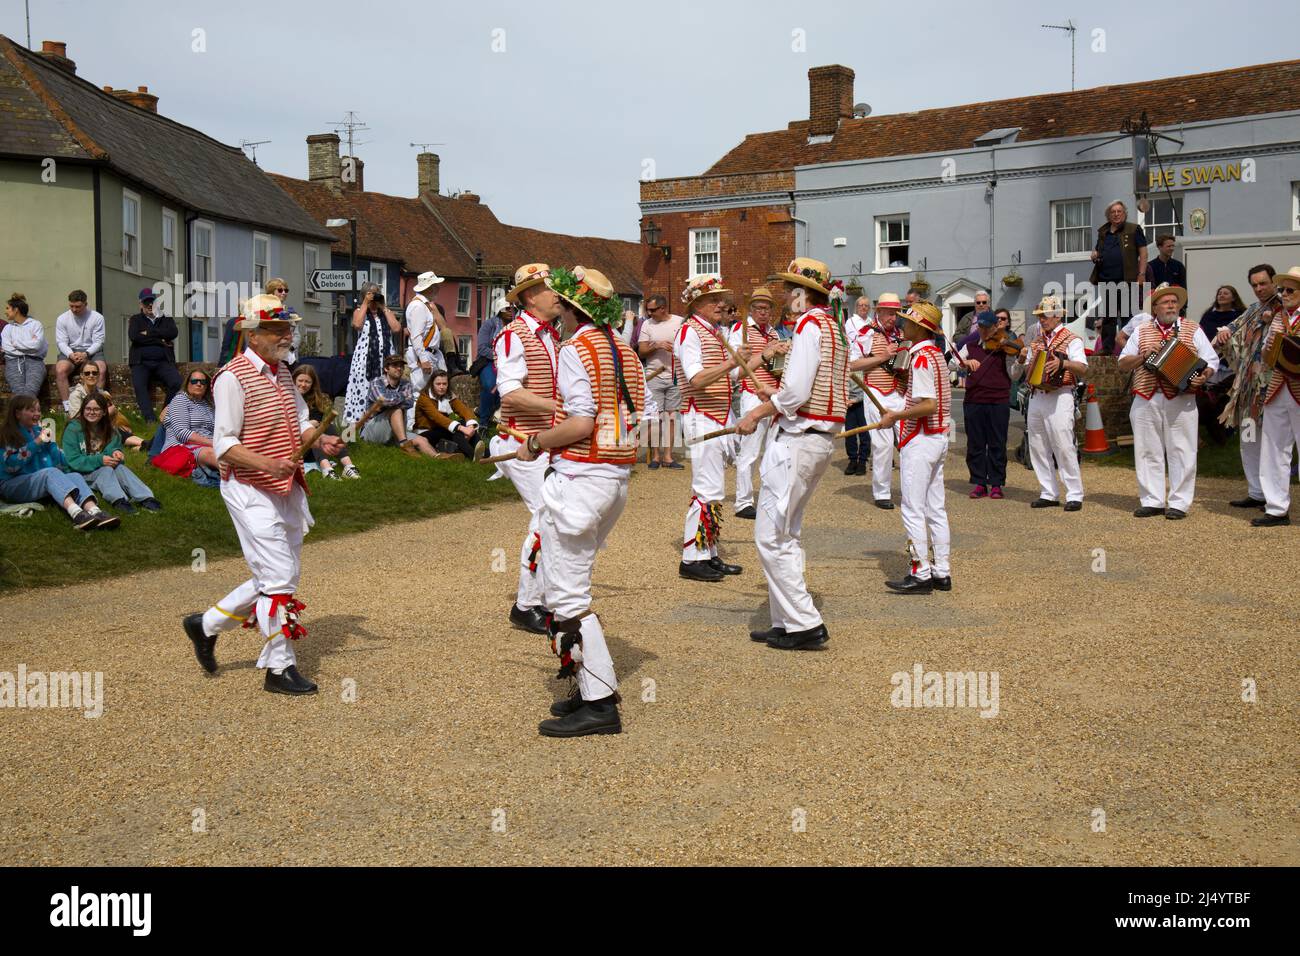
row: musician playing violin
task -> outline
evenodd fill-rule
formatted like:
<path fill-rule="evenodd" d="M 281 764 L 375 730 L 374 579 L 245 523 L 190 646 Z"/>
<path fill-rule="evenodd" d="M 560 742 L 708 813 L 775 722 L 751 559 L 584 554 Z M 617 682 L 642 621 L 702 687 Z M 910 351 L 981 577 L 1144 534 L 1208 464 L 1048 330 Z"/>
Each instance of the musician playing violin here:
<path fill-rule="evenodd" d="M 967 438 L 966 460 L 973 488 L 969 497 L 1002 499 L 1006 476 L 1006 451 L 1012 382 L 1020 377 L 1024 368 L 1016 361 L 1021 341 L 1011 336 L 1007 328 L 1009 313 L 1000 309 L 998 314 L 987 310 L 976 314 L 974 330 L 958 342 L 949 367 L 967 371 L 963 403 L 964 420 Z"/>

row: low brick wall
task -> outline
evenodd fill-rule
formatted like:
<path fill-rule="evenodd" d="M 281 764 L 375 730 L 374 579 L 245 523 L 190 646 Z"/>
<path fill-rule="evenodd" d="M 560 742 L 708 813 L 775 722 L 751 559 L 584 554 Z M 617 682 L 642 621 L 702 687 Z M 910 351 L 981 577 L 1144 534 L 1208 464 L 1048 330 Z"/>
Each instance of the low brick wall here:
<path fill-rule="evenodd" d="M 130 365 L 125 364 L 109 364 L 108 369 L 108 379 L 106 387 L 119 407 L 125 410 L 138 411 L 138 406 L 132 382 Z M 53 365 L 47 365 L 45 381 L 38 396 L 45 410 L 57 407 L 59 400 Z M 177 365 L 183 382 L 191 370 L 198 368 L 212 374 L 216 366 L 210 363 L 196 363 L 184 362 Z M 151 390 L 155 412 L 161 412 L 166 395 L 162 385 L 154 385 Z M 0 378 L 0 400 L 7 401 L 10 395 L 7 383 Z M 74 378 L 69 385 L 76 384 Z"/>
<path fill-rule="evenodd" d="M 1116 355 L 1095 356 L 1089 356 L 1089 369 L 1087 381 L 1094 386 L 1100 409 L 1106 436 L 1112 443 L 1120 436 L 1133 434 L 1128 412 L 1132 399 L 1128 387 L 1130 373 L 1119 372 Z M 1078 423 L 1079 439 L 1083 440 L 1087 414 Z"/>

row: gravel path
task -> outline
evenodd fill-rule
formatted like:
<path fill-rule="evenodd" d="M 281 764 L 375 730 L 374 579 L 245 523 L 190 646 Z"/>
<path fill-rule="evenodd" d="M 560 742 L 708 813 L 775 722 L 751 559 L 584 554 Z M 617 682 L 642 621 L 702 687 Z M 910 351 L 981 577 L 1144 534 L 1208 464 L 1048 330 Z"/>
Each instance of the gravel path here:
<path fill-rule="evenodd" d="M 307 546 L 301 595 L 309 606 L 300 662 L 323 692 L 305 700 L 264 694 L 254 664 L 259 642 L 239 631 L 218 640 L 219 674 L 203 676 L 178 623 L 182 613 L 201 609 L 246 575 L 237 559 L 0 600 L 0 671 L 103 671 L 104 715 L 88 720 L 75 710 L 0 709 L 0 864 L 560 863 L 959 864 L 1297 864 L 1296 771 L 1300 734 L 1294 572 L 1300 529 L 1254 530 L 1224 502 L 1241 490 L 1231 481 L 1202 480 L 1188 521 L 1136 520 L 1132 472 L 1085 464 L 1087 502 L 1081 514 L 1031 510 L 1033 474 L 1012 464 L 1008 501 L 969 501 L 961 459 L 948 457 L 955 591 L 925 599 L 889 595 L 880 582 L 904 569 L 900 514 L 870 508 L 867 479 L 841 475 L 842 451 L 816 494 L 804 528 L 809 581 L 833 636 L 825 652 L 787 654 L 750 643 L 746 630 L 766 623 L 765 594 L 748 521 L 724 523 L 725 554 L 746 572 L 717 586 L 680 581 L 674 568 L 688 473 L 637 470 L 627 510 L 598 562 L 596 595 L 625 695 L 623 736 L 561 741 L 539 738 L 534 728 L 562 688 L 544 639 L 506 626 L 524 509 L 513 502 Z M 891 707 L 891 674 L 923 670 L 997 672 L 998 715 L 988 720 L 969 707 Z M 1258 702 L 1242 702 L 1244 679 L 1256 682 Z M 503 548 L 506 573 L 493 573 L 494 548 Z"/>

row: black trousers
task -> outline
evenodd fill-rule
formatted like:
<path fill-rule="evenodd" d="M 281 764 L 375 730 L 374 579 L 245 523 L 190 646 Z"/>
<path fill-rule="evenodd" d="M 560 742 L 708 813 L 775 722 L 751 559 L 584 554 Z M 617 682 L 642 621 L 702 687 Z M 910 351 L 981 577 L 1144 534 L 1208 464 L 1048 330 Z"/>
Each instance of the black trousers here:
<path fill-rule="evenodd" d="M 963 405 L 967 444 L 966 458 L 972 485 L 1001 486 L 1006 484 L 1007 440 L 1010 406 L 1006 404 L 984 404 L 967 402 Z"/>
<path fill-rule="evenodd" d="M 871 445 L 869 432 L 858 435 L 851 435 L 845 439 L 846 450 L 849 461 L 865 463 L 869 457 Z M 845 430 L 866 425 L 865 410 L 865 398 L 863 400 L 848 406 L 846 411 Z"/>
<path fill-rule="evenodd" d="M 156 417 L 150 397 L 150 383 L 155 378 L 163 384 L 166 396 L 165 403 L 168 403 L 181 388 L 181 379 L 179 371 L 173 362 L 163 361 L 144 361 L 131 367 L 133 387 L 141 414 L 145 421 L 154 421 Z"/>
<path fill-rule="evenodd" d="M 421 433 L 423 437 L 436 449 L 439 441 L 450 441 L 456 445 L 458 451 L 468 459 L 473 457 L 474 446 L 477 439 L 472 440 L 464 435 L 457 427 L 450 430 L 436 426 Z"/>

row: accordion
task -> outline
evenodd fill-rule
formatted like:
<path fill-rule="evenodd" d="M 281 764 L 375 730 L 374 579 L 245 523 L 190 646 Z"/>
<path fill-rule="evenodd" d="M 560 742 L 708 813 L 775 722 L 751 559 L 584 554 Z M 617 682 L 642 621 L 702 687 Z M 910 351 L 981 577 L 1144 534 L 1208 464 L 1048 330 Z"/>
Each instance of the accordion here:
<path fill-rule="evenodd" d="M 1043 391 L 1051 391 L 1057 389 L 1063 384 L 1065 374 L 1064 361 L 1068 359 L 1065 354 L 1058 352 L 1052 354 L 1059 360 L 1056 370 L 1049 374 L 1046 370 L 1046 363 L 1049 353 L 1045 350 L 1037 350 L 1027 377 L 1027 384 L 1031 388 Z"/>
<path fill-rule="evenodd" d="M 1144 367 L 1153 372 L 1179 392 L 1186 391 L 1191 378 L 1207 367 L 1207 363 L 1199 357 L 1195 349 L 1186 345 L 1175 334 L 1156 352 L 1143 361 Z"/>
<path fill-rule="evenodd" d="M 1263 361 L 1268 367 L 1281 370 L 1286 374 L 1293 377 L 1300 374 L 1300 335 L 1288 334 L 1276 334 L 1272 339 L 1262 357 Z"/>

